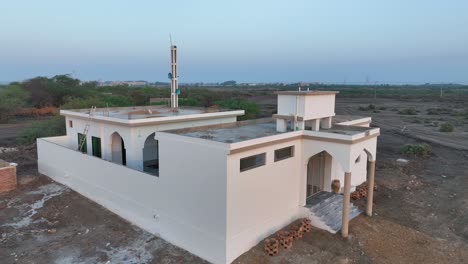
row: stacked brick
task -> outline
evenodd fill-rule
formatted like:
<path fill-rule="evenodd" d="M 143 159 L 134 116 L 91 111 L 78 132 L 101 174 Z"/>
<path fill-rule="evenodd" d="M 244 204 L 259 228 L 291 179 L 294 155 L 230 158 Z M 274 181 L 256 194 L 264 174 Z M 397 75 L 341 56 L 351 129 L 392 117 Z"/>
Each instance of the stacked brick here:
<path fill-rule="evenodd" d="M 352 193 L 351 194 L 351 199 L 354 200 L 358 200 L 364 198 L 366 198 L 368 193 L 368 188 L 366 183 L 364 183 L 356 187 L 356 190 Z M 374 188 L 374 190 L 377 190 L 377 185 L 375 185 Z"/>
<path fill-rule="evenodd" d="M 15 189 L 17 184 L 16 171 L 16 166 L 13 166 L 6 162 L 2 160 L 0 160 L 0 193 L 2 193 L 10 191 Z"/>
<path fill-rule="evenodd" d="M 282 231 L 277 232 L 277 237 L 282 248 L 283 247 L 285 249 L 289 249 L 292 247 L 293 237 L 292 233 L 291 232 L 280 230 Z"/>
<path fill-rule="evenodd" d="M 279 252 L 279 241 L 275 238 L 270 238 L 272 239 L 267 239 L 265 240 L 265 244 L 264 248 L 266 253 L 270 256 L 273 256 L 278 254 Z"/>
<path fill-rule="evenodd" d="M 310 219 L 303 218 L 299 222 L 299 223 L 290 227 L 289 231 L 281 230 L 276 233 L 276 238 L 270 238 L 265 240 L 264 248 L 267 255 L 271 256 L 278 255 L 280 248 L 287 249 L 291 248 L 294 240 L 301 239 L 305 233 L 312 231 L 312 227 Z"/>

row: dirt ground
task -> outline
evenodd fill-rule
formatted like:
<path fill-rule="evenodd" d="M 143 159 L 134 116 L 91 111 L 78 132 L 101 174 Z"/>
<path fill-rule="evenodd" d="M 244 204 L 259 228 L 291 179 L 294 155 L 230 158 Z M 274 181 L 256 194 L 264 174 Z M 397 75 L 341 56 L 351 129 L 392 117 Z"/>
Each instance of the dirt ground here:
<path fill-rule="evenodd" d="M 451 142 L 463 146 L 466 124 L 457 125 L 455 132 L 449 134 L 438 132 L 436 128 L 404 120 L 414 116 L 400 116 L 392 110 L 395 100 L 383 101 L 378 104 L 387 108 L 378 112 L 360 111 L 357 106 L 369 104 L 368 99 L 347 99 L 347 101 L 337 100 L 337 114 L 349 114 L 372 115 L 374 123 L 383 124 L 378 144 L 376 175 L 377 190 L 375 194 L 374 217 L 361 215 L 350 222 L 350 238 L 346 239 L 315 228 L 301 240 L 295 241 L 292 249 L 281 251 L 279 255 L 272 257 L 264 255 L 262 242 L 235 260 L 234 263 L 465 263 L 468 258 L 468 193 L 468 152 L 459 147 L 451 148 Z M 201 259 L 158 238 L 136 227 L 79 194 L 38 174 L 34 165 L 27 164 L 23 170 L 19 161 L 20 166 L 18 171 L 20 184 L 17 190 L 0 196 L 0 263 L 205 263 Z M 427 158 L 407 158 L 411 161 L 405 165 L 397 165 L 396 159 L 401 158 L 400 149 L 404 144 L 423 142 L 412 134 L 402 132 L 400 126 L 407 124 L 430 132 L 438 142 L 425 138 L 421 140 L 432 142 L 433 154 Z M 0 158 L 16 162 L 18 158 L 30 162 L 35 160 L 34 148 L 0 154 Z M 425 115 L 424 107 L 433 107 L 440 102 L 420 104 L 416 117 Z M 430 115 L 433 119 L 459 118 L 441 113 L 440 115 Z M 360 200 L 355 203 L 363 208 L 366 201 Z M 405 101 L 401 104 L 416 105 Z M 410 131 L 416 131 L 410 126 Z"/>

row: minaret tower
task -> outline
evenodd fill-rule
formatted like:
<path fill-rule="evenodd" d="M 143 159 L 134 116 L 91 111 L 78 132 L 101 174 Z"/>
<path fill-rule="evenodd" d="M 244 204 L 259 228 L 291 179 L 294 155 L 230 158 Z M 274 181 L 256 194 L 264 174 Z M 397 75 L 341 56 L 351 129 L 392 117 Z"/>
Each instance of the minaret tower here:
<path fill-rule="evenodd" d="M 180 90 L 178 88 L 177 57 L 177 46 L 171 44 L 171 72 L 169 76 L 171 80 L 171 109 L 176 110 L 178 109 L 178 95 L 180 94 Z"/>

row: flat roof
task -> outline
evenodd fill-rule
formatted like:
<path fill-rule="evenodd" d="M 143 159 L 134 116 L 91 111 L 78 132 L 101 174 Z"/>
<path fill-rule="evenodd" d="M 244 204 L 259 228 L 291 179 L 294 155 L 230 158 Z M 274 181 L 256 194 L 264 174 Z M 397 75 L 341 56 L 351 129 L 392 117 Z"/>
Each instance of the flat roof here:
<path fill-rule="evenodd" d="M 258 138 L 270 136 L 284 133 L 288 132 L 276 132 L 276 123 L 272 121 L 265 123 L 259 123 L 236 126 L 234 123 L 232 127 L 223 127 L 222 125 L 218 127 L 211 127 L 197 131 L 183 130 L 168 131 L 170 132 L 185 136 L 205 139 L 219 142 L 228 143 L 234 143 L 248 140 Z"/>
<path fill-rule="evenodd" d="M 185 136 L 210 140 L 225 143 L 234 143 L 265 137 L 282 134 L 293 132 L 293 131 L 280 132 L 276 131 L 276 125 L 275 121 L 268 118 L 267 119 L 243 121 L 233 123 L 210 126 L 181 129 L 166 131 L 167 132 Z M 318 131 L 322 134 L 328 134 L 333 137 L 333 134 L 353 137 L 373 129 L 368 127 L 360 127 L 336 124 L 334 122 L 332 128 L 326 129 L 322 128 Z M 316 132 L 306 129 L 305 131 Z"/>
<path fill-rule="evenodd" d="M 135 126 L 154 125 L 166 123 L 182 122 L 200 120 L 221 118 L 238 116 L 246 114 L 244 110 L 229 110 L 214 108 L 180 107 L 177 112 L 166 106 L 137 106 L 133 107 L 99 108 L 97 108 L 92 116 L 92 120 L 98 122 L 111 123 L 129 126 Z M 72 109 L 70 110 L 60 110 L 60 114 L 66 116 L 84 119 L 89 119 L 90 109 Z"/>
<path fill-rule="evenodd" d="M 166 106 L 135 106 L 133 107 L 124 107 L 102 108 L 96 108 L 93 116 L 98 116 L 109 117 L 128 120 L 137 119 L 144 119 L 149 118 L 164 117 L 181 116 L 198 114 L 209 113 L 224 112 L 229 110 L 214 108 L 188 107 L 180 107 L 177 112 Z M 66 111 L 78 113 L 89 114 L 91 109 L 72 109 Z"/>
<path fill-rule="evenodd" d="M 339 93 L 338 91 L 318 91 L 311 90 L 307 91 L 279 91 L 275 92 L 275 94 L 280 95 L 297 95 L 310 96 L 329 95 L 335 95 Z"/>

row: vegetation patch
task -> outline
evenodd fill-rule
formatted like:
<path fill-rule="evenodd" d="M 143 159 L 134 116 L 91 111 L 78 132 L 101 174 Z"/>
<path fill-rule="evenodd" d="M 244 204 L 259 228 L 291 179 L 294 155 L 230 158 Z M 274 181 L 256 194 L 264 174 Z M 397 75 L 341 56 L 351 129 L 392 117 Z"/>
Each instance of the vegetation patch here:
<path fill-rule="evenodd" d="M 259 113 L 260 111 L 258 106 L 255 102 L 243 99 L 226 99 L 228 100 L 223 100 L 215 101 L 214 103 L 222 108 L 230 109 L 235 110 L 243 110 L 245 111 L 245 115 L 239 117 L 240 120 L 255 119 Z"/>
<path fill-rule="evenodd" d="M 452 132 L 454 131 L 454 127 L 453 124 L 449 123 L 444 123 L 440 125 L 439 131 L 442 132 Z"/>
<path fill-rule="evenodd" d="M 370 104 L 366 106 L 360 106 L 357 108 L 361 111 L 372 111 L 376 110 L 376 106 L 372 104 Z"/>
<path fill-rule="evenodd" d="M 39 121 L 35 123 L 29 128 L 24 129 L 18 134 L 17 139 L 17 143 L 23 145 L 27 145 L 31 144 L 35 142 L 37 138 L 46 137 L 62 136 L 66 134 L 65 119 L 63 116 L 58 115 L 46 121 Z"/>
<path fill-rule="evenodd" d="M 402 109 L 398 111 L 398 114 L 403 115 L 417 115 L 417 110 L 414 108 L 404 108 L 406 109 Z"/>
<path fill-rule="evenodd" d="M 404 145 L 401 149 L 401 153 L 407 156 L 427 157 L 429 157 L 430 156 L 432 152 L 432 147 L 428 144 L 425 143 L 421 144 L 408 144 Z"/>
<path fill-rule="evenodd" d="M 444 108 L 431 108 L 427 109 L 427 114 L 430 115 L 439 115 L 443 114 L 447 115 L 451 115 L 453 114 L 453 110 L 452 109 Z"/>

